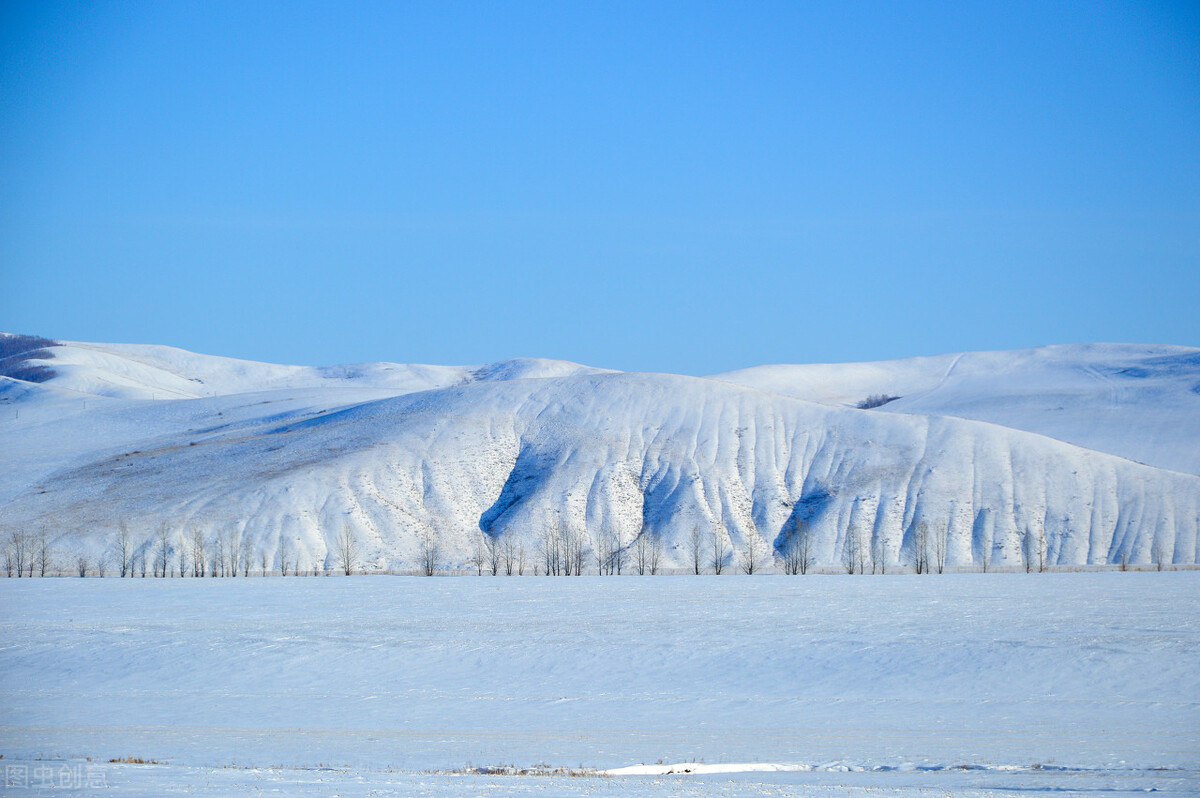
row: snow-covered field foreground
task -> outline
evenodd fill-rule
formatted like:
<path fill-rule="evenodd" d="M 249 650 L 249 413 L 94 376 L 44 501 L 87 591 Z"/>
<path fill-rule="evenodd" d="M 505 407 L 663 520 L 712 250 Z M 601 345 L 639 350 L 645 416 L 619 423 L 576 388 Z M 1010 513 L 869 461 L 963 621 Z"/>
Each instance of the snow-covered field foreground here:
<path fill-rule="evenodd" d="M 365 795 L 782 795 L 1001 794 L 1039 791 L 1196 793 L 1200 784 L 1200 571 L 1168 573 L 975 574 L 916 576 L 478 578 L 60 579 L 0 580 L 0 746 L 10 795 L 66 774 L 113 795 L 213 794 Z M 661 775 L 651 766 L 629 775 L 593 772 L 659 763 L 752 764 L 741 772 Z M 585 776 L 481 774 L 464 769 L 506 766 L 584 769 Z M 122 757 L 156 761 L 161 764 L 110 763 Z"/>

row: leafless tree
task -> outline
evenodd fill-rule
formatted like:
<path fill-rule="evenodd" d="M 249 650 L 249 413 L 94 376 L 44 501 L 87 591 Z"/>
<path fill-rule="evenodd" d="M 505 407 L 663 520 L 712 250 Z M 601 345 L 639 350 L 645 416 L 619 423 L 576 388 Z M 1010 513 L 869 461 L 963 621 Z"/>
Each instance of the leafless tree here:
<path fill-rule="evenodd" d="M 81 554 L 77 559 L 76 565 L 78 576 L 82 578 L 86 577 L 89 567 L 89 563 L 87 557 Z"/>
<path fill-rule="evenodd" d="M 702 536 L 698 525 L 694 525 L 689 536 L 689 551 L 691 558 L 694 574 L 697 575 L 701 573 L 701 568 L 703 549 Z"/>
<path fill-rule="evenodd" d="M 477 576 L 481 576 L 487 559 L 486 552 L 485 534 L 481 531 L 479 535 L 475 537 L 474 547 L 470 562 L 476 569 Z"/>
<path fill-rule="evenodd" d="M 4 562 L 6 574 L 7 577 L 12 578 L 14 569 L 16 564 L 15 553 L 11 545 L 6 541 L 4 549 Z"/>
<path fill-rule="evenodd" d="M 48 571 L 52 566 L 53 559 L 47 532 L 43 529 L 39 531 L 36 542 L 35 557 L 40 576 L 45 577 Z"/>
<path fill-rule="evenodd" d="M 634 542 L 634 565 L 639 575 L 645 575 L 650 568 L 652 543 L 650 539 L 650 532 L 648 528 L 643 526 L 642 530 Z"/>
<path fill-rule="evenodd" d="M 586 555 L 583 532 L 568 524 L 565 528 L 563 535 L 567 556 L 567 566 L 565 570 L 565 575 L 570 576 L 573 568 L 574 575 L 578 576 L 582 575 L 584 564 L 586 560 Z"/>
<path fill-rule="evenodd" d="M 102 552 L 97 559 L 96 566 L 97 577 L 102 578 L 105 576 L 108 565 L 108 554 Z"/>
<path fill-rule="evenodd" d="M 214 537 L 214 541 L 217 549 L 214 562 L 213 575 L 224 577 L 227 575 L 226 566 L 228 554 L 228 547 L 224 535 L 219 532 Z"/>
<path fill-rule="evenodd" d="M 627 554 L 621 526 L 617 526 L 613 532 L 612 543 L 612 566 L 610 569 L 610 574 L 614 569 L 617 576 L 621 575 Z"/>
<path fill-rule="evenodd" d="M 1030 572 L 1035 568 L 1040 572 L 1045 571 L 1046 553 L 1046 539 L 1041 525 L 1031 524 L 1026 529 L 1022 542 L 1022 558 L 1025 571 Z"/>
<path fill-rule="evenodd" d="M 185 577 L 188 565 L 187 558 L 187 540 L 182 530 L 179 537 L 178 552 L 178 576 L 181 578 Z"/>
<path fill-rule="evenodd" d="M 206 571 L 207 557 L 205 549 L 205 539 L 202 531 L 198 528 L 193 528 L 191 534 L 191 550 L 193 574 L 194 577 L 204 577 Z"/>
<path fill-rule="evenodd" d="M 269 555 L 265 548 L 260 551 L 260 573 L 264 578 L 270 574 L 270 564 L 271 566 Z"/>
<path fill-rule="evenodd" d="M 523 576 L 526 565 L 526 551 L 524 542 L 523 540 L 519 542 L 517 549 L 517 572 L 519 576 Z"/>
<path fill-rule="evenodd" d="M 554 523 L 548 523 L 543 527 L 539 544 L 540 553 L 544 566 L 543 572 L 547 576 L 558 575 L 559 557 L 558 526 Z"/>
<path fill-rule="evenodd" d="M 1161 572 L 1170 560 L 1167 543 L 1165 537 L 1159 536 L 1154 541 L 1152 547 L 1152 559 L 1157 571 Z"/>
<path fill-rule="evenodd" d="M 497 576 L 500 570 L 501 562 L 503 558 L 503 550 L 497 538 L 491 535 L 487 535 L 485 540 L 487 559 L 487 565 L 492 576 Z"/>
<path fill-rule="evenodd" d="M 132 576 L 131 560 L 133 553 L 133 547 L 131 535 L 125 522 L 120 520 L 113 546 L 113 552 L 115 556 L 120 577 Z"/>
<path fill-rule="evenodd" d="M 947 544 L 947 527 L 940 523 L 934 526 L 932 543 L 933 551 L 933 564 L 938 574 L 944 573 L 946 560 Z"/>
<path fill-rule="evenodd" d="M 767 555 L 767 547 L 765 543 L 757 533 L 752 531 L 747 537 L 746 544 L 739 554 L 741 571 L 747 575 L 752 575 L 763 568 L 766 563 Z"/>
<path fill-rule="evenodd" d="M 659 570 L 664 548 L 664 544 L 661 535 L 655 534 L 652 537 L 650 551 L 649 570 L 651 575 L 657 575 Z"/>
<path fill-rule="evenodd" d="M 843 556 L 842 560 L 843 566 L 848 574 L 853 575 L 862 571 L 861 565 L 863 560 L 862 541 L 857 527 L 851 526 L 847 530 L 843 547 Z"/>
<path fill-rule="evenodd" d="M 507 576 L 513 576 L 517 566 L 517 560 L 516 541 L 514 536 L 511 532 L 507 532 L 501 536 L 501 546 L 503 550 L 503 559 L 505 574 Z"/>
<path fill-rule="evenodd" d="M 806 574 L 812 563 L 812 540 L 810 527 L 807 521 L 793 516 L 790 522 L 783 546 L 783 558 L 785 574 L 791 575 Z"/>
<path fill-rule="evenodd" d="M 293 567 L 293 563 L 290 560 L 289 554 L 288 539 L 286 536 L 281 534 L 279 539 L 278 548 L 278 552 L 281 576 L 287 576 L 289 568 Z"/>
<path fill-rule="evenodd" d="M 871 542 L 871 573 L 886 574 L 886 543 L 883 533 L 876 534 Z"/>
<path fill-rule="evenodd" d="M 145 546 L 136 554 L 140 573 L 140 577 L 144 579 L 146 577 L 147 565 L 147 560 Z"/>
<path fill-rule="evenodd" d="M 227 576 L 236 577 L 241 569 L 242 539 L 242 532 L 235 525 L 226 529 L 225 533 L 224 550 L 228 565 Z"/>
<path fill-rule="evenodd" d="M 253 546 L 249 537 L 243 536 L 240 546 L 240 560 L 243 577 L 248 577 L 253 561 Z"/>
<path fill-rule="evenodd" d="M 597 575 L 604 575 L 607 567 L 611 566 L 611 547 L 609 541 L 610 536 L 607 527 L 603 527 L 598 531 L 593 549 L 593 553 L 596 564 Z"/>
<path fill-rule="evenodd" d="M 421 559 L 422 569 L 425 576 L 431 576 L 435 575 L 439 561 L 439 544 L 435 535 L 432 530 L 426 530 L 422 538 L 420 555 Z"/>
<path fill-rule="evenodd" d="M 725 565 L 725 561 L 729 553 L 728 546 L 728 539 L 726 531 L 723 524 L 718 522 L 711 528 L 711 544 L 712 564 L 714 575 L 720 575 L 723 571 Z"/>
<path fill-rule="evenodd" d="M 17 565 L 17 578 L 25 576 L 25 566 L 31 558 L 29 555 L 29 543 L 28 536 L 14 528 L 8 535 L 8 549 L 12 554 L 13 563 Z"/>
<path fill-rule="evenodd" d="M 358 544 L 354 533 L 349 524 L 345 524 L 337 540 L 337 564 L 345 575 L 351 575 L 358 558 Z"/>
<path fill-rule="evenodd" d="M 912 543 L 912 561 L 917 574 L 929 573 L 929 556 L 930 538 L 928 524 L 924 521 L 920 521 L 915 528 Z"/>
<path fill-rule="evenodd" d="M 156 536 L 157 543 L 153 568 L 154 575 L 157 577 L 167 577 L 170 548 L 169 541 L 170 529 L 167 521 L 163 521 L 159 527 Z"/>

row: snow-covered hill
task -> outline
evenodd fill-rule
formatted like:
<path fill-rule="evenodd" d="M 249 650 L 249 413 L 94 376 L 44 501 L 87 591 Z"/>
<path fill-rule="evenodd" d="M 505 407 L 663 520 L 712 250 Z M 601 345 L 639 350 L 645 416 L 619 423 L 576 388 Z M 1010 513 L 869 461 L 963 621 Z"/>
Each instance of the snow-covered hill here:
<path fill-rule="evenodd" d="M 277 565 L 281 539 L 303 565 L 332 564 L 335 539 L 347 527 L 356 533 L 369 568 L 413 568 L 423 538 L 435 536 L 446 565 L 466 564 L 482 535 L 518 540 L 532 553 L 549 527 L 571 530 L 591 550 L 603 529 L 630 545 L 640 535 L 664 541 L 667 562 L 686 562 L 693 528 L 739 551 L 753 545 L 778 551 L 797 520 L 808 522 L 817 561 L 836 564 L 856 538 L 894 564 L 911 559 L 920 529 L 945 537 L 948 564 L 1016 565 L 1030 541 L 1044 537 L 1048 561 L 1063 564 L 1150 560 L 1156 550 L 1177 563 L 1199 562 L 1200 477 L 1154 467 L 994 423 L 836 406 L 879 392 L 915 394 L 940 366 L 942 375 L 923 391 L 934 398 L 950 384 L 963 406 L 1002 408 L 1005 385 L 1019 420 L 1037 416 L 1038 402 L 1062 404 L 1073 417 L 1086 418 L 1098 400 L 1081 387 L 1074 400 L 1054 375 L 1070 367 L 1047 365 L 1040 382 L 1015 379 L 1031 353 L 987 353 L 898 366 L 770 367 L 713 379 L 607 372 L 555 361 L 518 361 L 462 368 L 378 364 L 320 369 L 268 365 L 201 356 L 162 347 L 63 344 L 22 362 L 42 367 L 39 382 L 0 377 L 0 510 L 7 525 L 51 530 L 60 549 L 100 554 L 123 521 L 144 546 L 165 521 L 175 542 L 195 528 L 212 537 L 234 533 Z M 1163 426 L 1194 427 L 1200 393 L 1189 407 L 1171 386 L 1200 382 L 1195 350 L 1155 347 L 1082 348 L 1079 369 L 1141 368 L 1159 389 L 1117 403 L 1125 417 L 1139 404 Z M 986 380 L 986 365 L 971 366 L 972 381 L 953 377 L 977 358 L 990 358 L 995 380 Z M 778 373 L 770 391 L 735 384 Z M 795 384 L 825 403 L 782 395 Z M 1051 349 L 1054 363 L 1067 363 L 1072 347 Z M 1094 412 L 1097 427 L 1118 422 Z"/>
<path fill-rule="evenodd" d="M 974 352 L 869 363 L 762 366 L 718 375 L 713 378 L 838 406 L 855 406 L 872 396 L 897 397 L 877 409 L 905 414 L 946 415 L 991 422 L 1034 432 L 1159 467 L 1200 475 L 1200 348 L 1119 344 L 1085 344 L 1042 347 L 1015 351 Z"/>

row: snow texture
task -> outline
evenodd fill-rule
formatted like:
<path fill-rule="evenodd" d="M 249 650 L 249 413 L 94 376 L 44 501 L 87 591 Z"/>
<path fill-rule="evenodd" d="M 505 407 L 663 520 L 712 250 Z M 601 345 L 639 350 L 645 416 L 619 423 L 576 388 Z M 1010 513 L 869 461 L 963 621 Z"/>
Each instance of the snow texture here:
<path fill-rule="evenodd" d="M 214 794 L 379 795 L 731 795 L 1129 793 L 1148 789 L 1181 796 L 1200 790 L 1200 571 L 1164 573 L 738 576 L 550 579 L 362 577 L 211 579 L 0 579 L 0 749 L 5 763 L 51 761 L 98 768 L 115 795 Z M 554 777 L 563 768 L 614 771 L 609 777 Z M 158 765 L 108 763 L 121 757 L 158 761 Z M 504 775 L 528 768 L 547 776 Z"/>
<path fill-rule="evenodd" d="M 1200 563 L 1200 476 L 1200 422 L 1200 349 L 1122 345 L 1073 346 L 841 366 L 773 366 L 710 378 L 611 372 L 559 361 L 517 360 L 475 368 L 376 364 L 320 368 L 279 366 L 198 355 L 167 347 L 65 343 L 44 350 L 56 376 L 38 383 L 0 377 L 0 504 L 7 525 L 50 532 L 56 551 L 99 558 L 109 549 L 117 525 L 126 522 L 144 552 L 165 521 L 176 548 L 193 528 L 211 536 L 234 533 L 278 567 L 282 538 L 304 568 L 333 566 L 336 537 L 348 527 L 360 542 L 364 570 L 415 569 L 424 537 L 438 538 L 443 567 L 466 568 L 481 535 L 516 537 L 532 552 L 551 524 L 575 531 L 590 549 L 602 529 L 616 533 L 627 547 L 642 534 L 663 540 L 667 565 L 684 566 L 692 528 L 727 541 L 732 554 L 753 544 L 778 551 L 797 521 L 808 523 L 818 564 L 838 565 L 853 535 L 866 535 L 892 567 L 912 560 L 920 527 L 945 535 L 949 567 L 1018 567 L 1031 539 L 1044 536 L 1048 564 L 1150 563 L 1157 552 L 1174 564 Z M 874 393 L 902 396 L 872 411 L 851 406 Z"/>

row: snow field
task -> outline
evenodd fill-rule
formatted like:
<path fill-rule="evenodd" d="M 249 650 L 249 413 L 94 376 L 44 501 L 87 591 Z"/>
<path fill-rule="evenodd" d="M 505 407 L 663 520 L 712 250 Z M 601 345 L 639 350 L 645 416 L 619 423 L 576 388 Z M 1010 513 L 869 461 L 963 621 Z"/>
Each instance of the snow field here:
<path fill-rule="evenodd" d="M 753 794 L 761 783 L 788 795 L 827 788 L 853 794 L 919 794 L 923 790 L 1002 795 L 1007 790 L 1140 790 L 1148 786 L 1182 794 L 1200 789 L 1200 572 L 905 576 L 701 577 L 537 579 L 401 577 L 189 580 L 0 580 L 1 751 L 6 762 L 154 759 L 163 766 L 104 765 L 115 794 L 151 794 L 167 785 L 260 785 L 291 794 L 323 794 L 320 787 L 291 790 L 291 779 L 310 783 L 317 767 L 346 796 L 390 789 L 399 794 L 611 794 L 644 787 L 646 794 Z M 589 777 L 462 775 L 467 766 L 565 767 L 604 770 L 660 763 L 779 765 L 775 772 Z"/>

